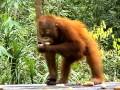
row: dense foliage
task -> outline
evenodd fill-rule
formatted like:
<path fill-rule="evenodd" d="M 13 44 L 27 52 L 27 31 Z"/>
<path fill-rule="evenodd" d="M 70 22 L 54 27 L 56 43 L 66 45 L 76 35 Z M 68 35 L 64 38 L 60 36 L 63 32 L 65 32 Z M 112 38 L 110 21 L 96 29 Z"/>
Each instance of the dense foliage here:
<path fill-rule="evenodd" d="M 0 79 L 1 77 L 0 82 L 1 84 L 22 83 L 41 83 L 45 82 L 47 75 L 48 75 L 47 66 L 45 63 L 45 59 L 42 55 L 37 52 L 36 47 L 36 34 L 35 15 L 34 0 L 27 0 L 23 1 L 19 0 L 0 0 Z M 93 33 L 93 37 L 95 37 L 98 41 L 100 45 L 102 54 L 103 54 L 104 66 L 105 75 L 107 80 L 110 81 L 120 81 L 120 4 L 119 0 L 44 0 L 43 6 L 42 6 L 44 15 L 45 14 L 54 14 L 68 17 L 72 19 L 76 19 L 80 20 L 84 22 L 88 25 L 89 30 Z M 73 82 L 77 82 L 81 79 L 81 82 L 85 82 L 90 77 L 89 72 L 90 74 L 88 67 L 86 67 L 86 65 L 85 61 L 81 61 L 83 62 L 78 62 L 73 65 L 73 69 L 71 71 L 71 77 L 70 81 Z M 57 61 L 60 61 L 61 57 L 57 54 Z"/>

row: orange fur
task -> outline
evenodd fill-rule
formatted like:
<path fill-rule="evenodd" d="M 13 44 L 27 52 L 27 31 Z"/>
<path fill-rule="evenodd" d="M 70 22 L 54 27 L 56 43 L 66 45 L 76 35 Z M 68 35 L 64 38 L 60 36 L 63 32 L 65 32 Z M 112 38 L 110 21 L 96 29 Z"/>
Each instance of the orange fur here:
<path fill-rule="evenodd" d="M 101 57 L 97 43 L 92 37 L 91 33 L 89 32 L 88 31 L 85 24 L 79 21 L 75 20 L 69 20 L 71 19 L 50 15 L 52 16 L 41 16 L 38 20 L 38 22 L 41 22 L 40 27 L 44 27 L 52 26 L 53 33 L 56 29 L 57 32 L 61 32 L 59 33 L 55 34 L 54 32 L 54 36 L 56 34 L 57 38 L 57 41 L 54 41 L 54 44 L 46 47 L 42 46 L 43 47 L 38 47 L 40 52 L 44 52 L 46 54 L 47 58 L 48 65 L 50 76 L 49 74 L 50 78 L 56 77 L 55 78 L 56 80 L 57 76 L 56 65 L 55 66 L 52 62 L 56 61 L 55 60 L 55 55 L 56 53 L 60 53 L 64 58 L 62 65 L 61 73 L 61 77 L 59 81 L 57 82 L 62 83 L 67 83 L 68 79 L 68 76 L 70 71 L 70 67 L 73 62 L 79 60 L 86 55 L 87 61 L 91 69 L 92 75 L 92 80 L 95 84 L 102 83 L 104 79 L 102 63 Z M 43 31 L 45 30 L 40 30 Z M 62 36 L 62 41 L 61 39 Z M 49 54 L 51 53 L 52 55 Z M 44 26 L 43 25 L 44 23 Z"/>

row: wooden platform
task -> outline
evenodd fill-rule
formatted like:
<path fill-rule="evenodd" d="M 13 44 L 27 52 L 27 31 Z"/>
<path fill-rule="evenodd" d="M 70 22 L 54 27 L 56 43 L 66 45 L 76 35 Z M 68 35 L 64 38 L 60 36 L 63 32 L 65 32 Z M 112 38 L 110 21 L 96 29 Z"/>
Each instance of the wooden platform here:
<path fill-rule="evenodd" d="M 60 85 L 52 86 L 48 86 L 45 84 L 25 84 L 11 85 L 0 85 L 0 90 L 120 90 L 120 89 L 114 89 L 115 87 L 120 86 L 120 82 L 107 82 L 106 81 L 105 86 L 101 85 L 102 84 L 88 87 L 86 87 L 79 85 Z"/>

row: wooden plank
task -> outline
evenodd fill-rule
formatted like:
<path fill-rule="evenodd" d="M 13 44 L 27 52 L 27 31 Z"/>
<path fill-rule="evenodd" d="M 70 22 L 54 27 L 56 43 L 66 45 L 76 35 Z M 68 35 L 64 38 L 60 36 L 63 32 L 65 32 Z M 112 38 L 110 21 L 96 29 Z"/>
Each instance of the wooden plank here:
<path fill-rule="evenodd" d="M 120 86 L 117 86 L 113 89 L 116 90 L 120 90 Z"/>
<path fill-rule="evenodd" d="M 113 88 L 118 87 L 120 86 L 120 82 L 106 82 L 104 88 L 105 89 L 103 89 L 103 85 L 101 84 L 87 87 L 79 85 L 69 85 L 71 84 L 67 85 L 60 85 L 52 86 L 48 86 L 45 84 L 24 84 L 10 85 L 0 85 L 0 90 L 115 90 L 120 90 L 119 88 L 115 89 Z"/>

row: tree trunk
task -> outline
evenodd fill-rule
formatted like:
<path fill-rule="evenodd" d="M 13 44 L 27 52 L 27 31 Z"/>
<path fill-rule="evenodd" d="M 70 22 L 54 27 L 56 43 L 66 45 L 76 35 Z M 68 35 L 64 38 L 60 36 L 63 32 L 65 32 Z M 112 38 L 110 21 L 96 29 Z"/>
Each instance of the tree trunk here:
<path fill-rule="evenodd" d="M 35 7 L 36 19 L 37 32 L 37 44 L 40 40 L 40 36 L 39 31 L 40 33 L 39 29 L 39 25 L 38 21 L 37 21 L 42 14 L 42 6 L 43 0 L 35 0 Z"/>

